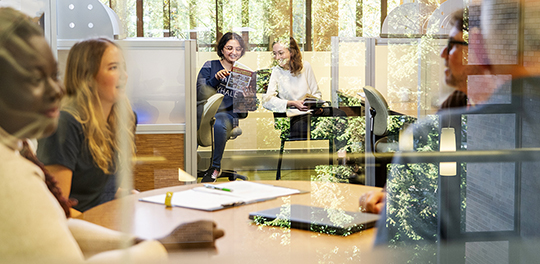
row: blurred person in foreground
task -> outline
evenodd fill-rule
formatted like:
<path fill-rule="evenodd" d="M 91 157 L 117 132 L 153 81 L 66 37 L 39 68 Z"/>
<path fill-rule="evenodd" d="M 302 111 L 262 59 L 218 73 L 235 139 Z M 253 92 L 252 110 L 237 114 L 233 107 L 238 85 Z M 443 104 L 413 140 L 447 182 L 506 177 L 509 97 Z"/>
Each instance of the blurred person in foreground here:
<path fill-rule="evenodd" d="M 540 1 L 497 0 L 484 0 L 481 7 L 480 29 L 471 30 L 469 45 L 469 63 L 481 64 L 494 76 L 507 76 L 508 80 L 499 86 L 485 104 L 468 110 L 461 109 L 442 112 L 440 120 L 453 120 L 451 126 L 441 122 L 441 128 L 455 128 L 456 149 L 462 156 L 473 150 L 486 151 L 457 163 L 457 175 L 446 177 L 438 176 L 439 188 L 435 202 L 430 205 L 437 208 L 435 215 L 424 217 L 420 215 L 410 215 L 410 223 L 395 222 L 396 213 L 390 210 L 381 210 L 382 216 L 378 226 L 376 244 L 419 248 L 437 245 L 438 251 L 433 251 L 424 259 L 417 259 L 416 263 L 432 261 L 435 257 L 449 263 L 463 263 L 474 258 L 482 259 L 488 263 L 493 263 L 490 258 L 498 263 L 536 263 L 540 253 L 538 249 L 540 233 L 538 226 L 540 215 L 537 207 L 540 202 L 540 182 L 537 175 L 540 170 L 539 155 L 535 153 L 540 146 L 540 119 L 537 114 L 540 107 L 540 29 L 537 22 L 540 15 Z M 402 194 L 389 189 L 386 201 L 389 205 L 408 192 L 415 192 L 415 186 L 406 186 L 411 179 L 426 176 L 419 173 L 402 179 Z M 393 162 L 413 166 L 425 162 L 422 158 L 404 155 L 396 158 Z M 410 209 L 433 194 L 420 193 L 415 201 L 409 201 Z M 399 172 L 392 171 L 389 182 L 397 176 Z M 419 130 L 414 133 L 426 134 Z"/>
<path fill-rule="evenodd" d="M 60 101 L 65 91 L 58 79 L 57 64 L 40 28 L 20 12 L 10 8 L 0 8 L 0 211 L 0 233 L 2 237 L 0 244 L 0 262 L 5 263 L 125 263 L 129 257 L 130 263 L 164 263 L 167 259 L 167 250 L 172 250 L 195 246 L 204 247 L 213 247 L 215 239 L 223 236 L 223 231 L 217 229 L 212 221 L 199 221 L 180 225 L 167 236 L 157 240 L 145 240 L 111 230 L 80 220 L 70 218 L 70 208 L 75 202 L 64 197 L 55 180 L 37 159 L 29 145 L 29 138 L 41 138 L 54 132 L 58 123 Z M 121 247 L 126 243 L 132 245 L 126 248 Z"/>
<path fill-rule="evenodd" d="M 468 16 L 464 16 L 464 13 L 467 13 L 468 9 L 462 9 L 453 13 L 451 17 L 450 23 L 452 27 L 449 33 L 447 46 L 441 51 L 440 56 L 444 60 L 445 70 L 445 83 L 455 89 L 443 102 L 440 107 L 439 113 L 452 108 L 461 108 L 471 106 L 467 95 L 468 89 L 468 77 L 472 75 L 482 75 L 486 73 L 485 67 L 478 65 L 472 65 L 468 64 L 469 28 L 469 21 Z M 372 213 L 380 213 L 384 205 L 385 190 L 381 192 L 373 191 L 367 193 L 360 198 L 360 206 L 364 211 Z"/>

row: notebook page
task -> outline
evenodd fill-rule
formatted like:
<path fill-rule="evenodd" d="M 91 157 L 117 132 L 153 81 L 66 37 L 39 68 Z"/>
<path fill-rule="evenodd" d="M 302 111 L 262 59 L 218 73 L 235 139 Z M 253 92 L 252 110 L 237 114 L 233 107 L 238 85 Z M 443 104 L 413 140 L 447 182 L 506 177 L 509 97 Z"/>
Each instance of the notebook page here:
<path fill-rule="evenodd" d="M 197 192 L 192 189 L 190 190 L 182 191 L 173 193 L 171 204 L 175 206 L 197 209 L 208 210 L 215 210 L 221 208 L 225 205 L 242 202 L 242 200 L 238 198 L 233 196 L 215 195 L 210 195 L 204 192 Z M 164 204 L 166 194 L 152 196 L 139 199 L 143 201 L 161 204 Z"/>
<path fill-rule="evenodd" d="M 247 203 L 261 201 L 275 198 L 278 197 L 301 193 L 299 190 L 257 183 L 246 181 L 232 181 L 225 183 L 214 185 L 221 188 L 227 188 L 233 191 L 229 192 L 202 187 L 198 187 L 193 189 L 195 191 L 200 192 L 217 194 L 221 196 L 225 196 L 236 197 Z"/>

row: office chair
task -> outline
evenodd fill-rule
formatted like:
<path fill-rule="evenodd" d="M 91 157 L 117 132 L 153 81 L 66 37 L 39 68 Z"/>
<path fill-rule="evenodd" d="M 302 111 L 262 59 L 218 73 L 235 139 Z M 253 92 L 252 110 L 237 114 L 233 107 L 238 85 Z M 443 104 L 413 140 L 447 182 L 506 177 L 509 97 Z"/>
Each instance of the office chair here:
<path fill-rule="evenodd" d="M 366 151 L 371 153 L 375 159 L 375 164 L 381 164 L 375 167 L 375 186 L 383 187 L 386 182 L 387 174 L 387 166 L 391 161 L 391 157 L 382 158 L 380 153 L 396 152 L 399 148 L 398 142 L 389 142 L 387 135 L 388 135 L 388 118 L 391 112 L 386 101 L 380 92 L 374 88 L 366 85 L 363 89 L 370 107 L 369 111 L 370 133 L 370 138 L 366 138 Z M 393 111 L 392 114 L 403 115 Z"/>
<path fill-rule="evenodd" d="M 199 146 L 207 147 L 211 145 L 211 157 L 213 157 L 214 149 L 214 141 L 213 143 L 214 136 L 213 134 L 214 130 L 215 116 L 223 99 L 224 95 L 219 93 L 216 93 L 207 99 L 203 107 L 200 122 L 199 128 L 197 132 L 197 142 Z M 236 174 L 236 172 L 229 170 L 222 170 L 222 171 L 219 177 L 228 177 L 231 182 L 237 179 L 247 180 L 247 177 L 240 175 Z M 239 127 L 235 127 L 231 132 L 231 135 L 229 139 L 234 139 L 242 133 L 242 131 Z M 201 177 L 204 175 L 205 171 L 198 171 L 197 177 Z"/>
<path fill-rule="evenodd" d="M 329 140 L 329 163 L 333 162 L 332 161 L 334 144 L 332 139 L 328 138 L 312 138 L 311 133 L 311 120 L 313 116 L 312 114 L 308 114 L 301 116 L 289 117 L 285 117 L 285 113 L 280 113 L 274 112 L 274 119 L 279 118 L 285 118 L 290 119 L 287 121 L 291 121 L 291 118 L 301 117 L 306 119 L 307 123 L 306 127 L 306 131 L 292 131 L 289 129 L 286 130 L 282 129 L 280 136 L 281 141 L 278 162 L 276 170 L 276 180 L 281 180 L 281 170 L 283 158 L 284 149 L 286 141 L 295 141 L 318 140 Z"/>

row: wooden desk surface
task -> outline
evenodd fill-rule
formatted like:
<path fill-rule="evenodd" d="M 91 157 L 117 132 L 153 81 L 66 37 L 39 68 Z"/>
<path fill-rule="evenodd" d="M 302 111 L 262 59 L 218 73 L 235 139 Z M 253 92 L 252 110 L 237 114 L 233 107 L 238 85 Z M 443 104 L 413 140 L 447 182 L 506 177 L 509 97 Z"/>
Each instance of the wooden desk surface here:
<path fill-rule="evenodd" d="M 111 229 L 126 231 L 121 228 L 129 225 L 121 224 L 123 219 L 132 220 L 131 233 L 143 238 L 156 238 L 164 236 L 179 224 L 204 219 L 216 221 L 218 228 L 225 230 L 225 236 L 216 241 L 216 249 L 212 250 L 207 249 L 176 252 L 169 254 L 171 263 L 309 263 L 340 263 L 365 261 L 371 250 L 375 232 L 374 228 L 345 237 L 314 233 L 309 231 L 255 225 L 247 218 L 250 212 L 281 206 L 285 204 L 300 204 L 354 211 L 358 211 L 358 198 L 362 193 L 372 190 L 381 190 L 377 188 L 358 185 L 301 181 L 259 181 L 263 183 L 309 191 L 305 193 L 213 212 L 208 212 L 177 207 L 167 208 L 161 205 L 138 201 L 138 198 L 159 194 L 169 191 L 179 191 L 195 187 L 202 184 L 172 187 L 149 191 L 103 204 L 85 212 L 80 218 Z M 120 204 L 126 204 L 131 212 L 120 219 Z"/>

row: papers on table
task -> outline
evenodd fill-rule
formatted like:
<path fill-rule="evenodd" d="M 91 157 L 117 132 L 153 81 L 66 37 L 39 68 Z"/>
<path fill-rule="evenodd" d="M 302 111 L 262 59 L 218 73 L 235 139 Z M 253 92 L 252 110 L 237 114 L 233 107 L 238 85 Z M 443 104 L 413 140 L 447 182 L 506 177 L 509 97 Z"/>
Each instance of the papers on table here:
<path fill-rule="evenodd" d="M 284 196 L 301 193 L 299 190 L 245 181 L 233 181 L 220 184 L 215 184 L 215 186 L 222 188 L 230 189 L 231 191 L 227 191 L 203 187 L 198 187 L 188 190 L 173 193 L 171 201 L 172 206 L 184 207 L 189 208 L 210 211 L 218 210 L 224 208 L 273 199 L 282 196 Z M 166 194 L 162 194 L 139 199 L 141 201 L 164 204 Z"/>

